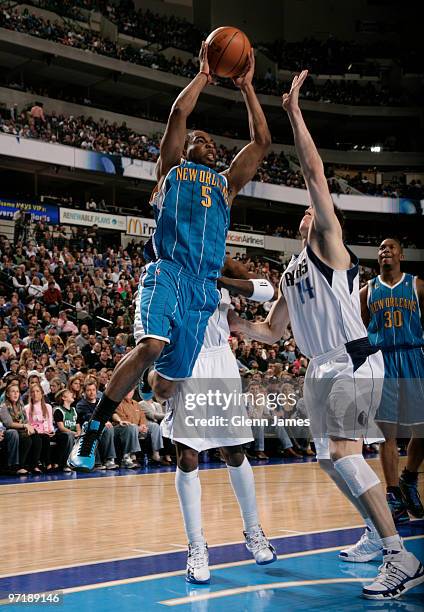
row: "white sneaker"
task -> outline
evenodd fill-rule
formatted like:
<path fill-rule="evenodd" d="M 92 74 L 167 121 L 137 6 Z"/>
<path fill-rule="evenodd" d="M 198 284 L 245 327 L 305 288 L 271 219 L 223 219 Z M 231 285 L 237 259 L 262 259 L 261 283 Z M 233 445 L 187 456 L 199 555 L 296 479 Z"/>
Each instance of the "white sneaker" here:
<path fill-rule="evenodd" d="M 197 543 L 189 544 L 188 549 L 186 577 L 186 582 L 197 584 L 206 584 L 210 582 L 210 573 L 208 565 L 209 558 L 208 553 L 208 547 L 206 542 L 199 542 Z"/>
<path fill-rule="evenodd" d="M 137 466 L 136 465 L 129 454 L 125 454 L 121 462 L 121 468 L 128 469 L 133 469 Z"/>
<path fill-rule="evenodd" d="M 246 547 L 252 554 L 257 564 L 262 565 L 273 563 L 277 558 L 276 551 L 264 534 L 262 528 L 258 525 L 256 528 L 248 532 L 243 532 L 246 540 Z"/>
<path fill-rule="evenodd" d="M 118 469 L 118 465 L 115 463 L 114 459 L 108 459 L 105 463 L 106 470 L 113 470 Z"/>
<path fill-rule="evenodd" d="M 418 559 L 411 553 L 404 549 L 399 551 L 383 550 L 383 563 L 379 568 L 379 573 L 372 583 L 363 588 L 363 596 L 368 599 L 376 599 L 381 600 L 396 599 L 409 590 L 423 583 L 424 583 L 424 568 Z"/>
<path fill-rule="evenodd" d="M 380 539 L 372 536 L 373 535 L 369 527 L 366 527 L 365 531 L 358 542 L 354 545 L 340 551 L 338 556 L 341 560 L 349 562 L 365 563 L 377 557 L 382 555 L 383 547 Z"/>

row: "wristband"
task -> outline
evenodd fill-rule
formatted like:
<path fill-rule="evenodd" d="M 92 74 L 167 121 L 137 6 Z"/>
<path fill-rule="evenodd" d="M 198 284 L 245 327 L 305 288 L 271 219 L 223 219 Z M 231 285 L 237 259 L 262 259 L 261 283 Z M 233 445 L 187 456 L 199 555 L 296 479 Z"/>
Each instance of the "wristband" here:
<path fill-rule="evenodd" d="M 253 301 L 260 302 L 266 302 L 271 300 L 274 296 L 274 288 L 272 284 L 268 280 L 264 279 L 250 279 L 253 285 L 253 292 L 249 299 Z"/>
<path fill-rule="evenodd" d="M 199 71 L 199 74 L 204 74 L 207 78 L 208 83 L 209 81 L 210 74 L 205 71 Z"/>

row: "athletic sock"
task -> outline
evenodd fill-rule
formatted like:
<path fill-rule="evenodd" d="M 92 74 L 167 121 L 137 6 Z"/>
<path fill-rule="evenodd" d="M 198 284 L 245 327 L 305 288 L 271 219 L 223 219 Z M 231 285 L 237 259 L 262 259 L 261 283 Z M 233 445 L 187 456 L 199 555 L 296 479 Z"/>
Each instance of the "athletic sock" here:
<path fill-rule="evenodd" d="M 370 518 L 364 518 L 365 523 L 369 531 L 369 537 L 372 539 L 380 539 L 380 537 L 377 530 L 374 525 L 374 524 Z"/>
<path fill-rule="evenodd" d="M 402 494 L 399 486 L 387 486 L 387 493 L 393 493 L 397 499 L 402 499 Z"/>
<path fill-rule="evenodd" d="M 235 495 L 239 504 L 244 525 L 244 530 L 247 532 L 258 526 L 258 520 L 257 509 L 253 471 L 251 465 L 245 457 L 241 465 L 237 467 L 227 465 L 230 479 Z"/>
<path fill-rule="evenodd" d="M 111 420 L 112 416 L 121 402 L 112 400 L 104 393 L 102 397 L 95 408 L 90 421 L 95 420 L 100 422 L 101 426 L 98 430 L 100 434 L 103 429 L 106 422 Z"/>
<path fill-rule="evenodd" d="M 399 534 L 395 534 L 395 535 L 381 539 L 384 549 L 386 549 L 390 551 L 395 551 L 404 550 L 404 548 L 402 540 Z"/>
<path fill-rule="evenodd" d="M 401 476 L 404 481 L 409 484 L 414 484 L 417 482 L 418 476 L 418 472 L 414 472 L 410 471 L 405 467 L 402 472 Z"/>
<path fill-rule="evenodd" d="M 176 489 L 179 499 L 181 511 L 182 513 L 187 537 L 190 544 L 196 543 L 204 541 L 202 529 L 201 512 L 201 486 L 198 468 L 190 472 L 185 472 L 178 467 L 176 468 L 175 483 Z"/>

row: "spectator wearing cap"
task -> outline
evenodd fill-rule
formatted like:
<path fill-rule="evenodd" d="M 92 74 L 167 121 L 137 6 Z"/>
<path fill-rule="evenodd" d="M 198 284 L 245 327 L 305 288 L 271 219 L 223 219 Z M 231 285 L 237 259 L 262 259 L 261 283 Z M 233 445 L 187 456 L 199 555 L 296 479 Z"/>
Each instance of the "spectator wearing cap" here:
<path fill-rule="evenodd" d="M 42 387 L 43 393 L 47 394 L 50 389 L 49 384 L 45 377 L 41 373 L 36 370 L 30 370 L 28 373 L 28 391 L 31 384 L 36 383 Z M 23 397 L 23 401 L 28 401 L 28 394 Z"/>
<path fill-rule="evenodd" d="M 0 420 L 8 430 L 18 433 L 18 439 L 15 433 L 6 434 L 8 446 L 8 464 L 10 469 L 16 472 L 16 474 L 23 476 L 28 474 L 27 468 L 36 474 L 41 474 L 41 470 L 39 464 L 41 449 L 41 440 L 34 427 L 29 424 L 20 395 L 19 385 L 16 381 L 12 381 L 6 388 L 4 399 L 0 407 Z"/>
<path fill-rule="evenodd" d="M 116 452 L 114 442 L 114 435 L 112 422 L 108 421 L 101 435 L 96 455 L 96 463 L 97 469 L 102 469 L 113 470 L 119 468 L 115 462 Z M 93 378 L 88 378 L 84 384 L 84 393 L 82 399 L 79 400 L 76 406 L 77 418 L 77 423 L 81 426 L 90 419 L 96 406 L 102 395 L 98 390 L 97 380 Z"/>
<path fill-rule="evenodd" d="M 45 396 L 40 383 L 32 383 L 29 388 L 29 401 L 24 408 L 29 424 L 36 430 L 41 439 L 41 454 L 40 459 L 46 471 L 51 471 L 53 467 L 51 463 L 51 448 L 50 443 L 54 435 L 52 406 L 45 401 Z"/>
<path fill-rule="evenodd" d="M 75 398 L 73 394 L 70 390 L 65 388 L 56 393 L 54 410 L 53 415 L 54 422 L 57 429 L 55 436 L 55 440 L 57 445 L 58 455 L 58 462 L 59 468 L 66 473 L 72 472 L 66 463 L 76 438 L 81 434 L 81 426 L 77 422 L 77 412 L 73 405 Z"/>
<path fill-rule="evenodd" d="M 37 329 L 35 333 L 35 338 L 28 343 L 28 347 L 34 357 L 39 357 L 43 353 L 49 353 L 49 347 L 45 341 L 46 332 L 42 329 Z"/>

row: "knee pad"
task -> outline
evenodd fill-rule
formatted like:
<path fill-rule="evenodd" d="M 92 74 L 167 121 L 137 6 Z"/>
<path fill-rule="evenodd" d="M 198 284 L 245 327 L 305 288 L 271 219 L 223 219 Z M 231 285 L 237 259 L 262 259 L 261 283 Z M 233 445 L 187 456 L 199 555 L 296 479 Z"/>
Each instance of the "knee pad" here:
<path fill-rule="evenodd" d="M 361 454 L 356 454 L 343 457 L 334 462 L 334 468 L 344 480 L 349 488 L 353 496 L 358 498 L 370 489 L 380 483 L 378 476 L 375 473 L 369 466 Z"/>

